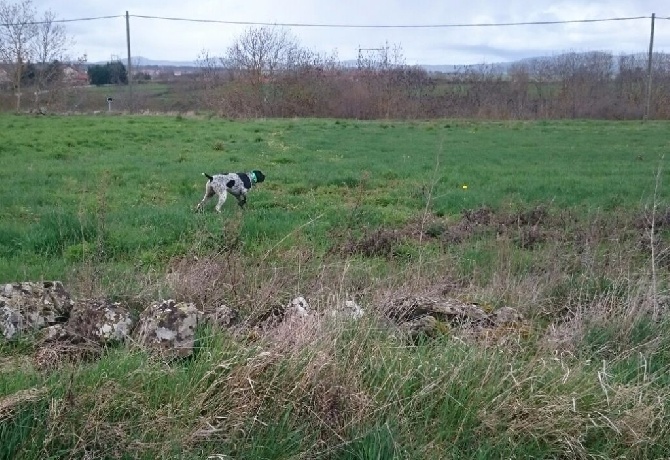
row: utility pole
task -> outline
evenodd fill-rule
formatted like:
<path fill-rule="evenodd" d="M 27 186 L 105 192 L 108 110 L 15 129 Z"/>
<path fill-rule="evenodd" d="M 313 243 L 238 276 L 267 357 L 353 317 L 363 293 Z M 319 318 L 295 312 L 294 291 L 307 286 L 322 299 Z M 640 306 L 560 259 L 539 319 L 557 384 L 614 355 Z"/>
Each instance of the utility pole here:
<path fill-rule="evenodd" d="M 133 113 L 133 101 L 132 80 L 131 57 L 130 35 L 129 14 L 126 10 L 126 27 L 127 49 L 127 75 L 128 85 L 129 105 L 129 109 L 130 113 Z"/>
<path fill-rule="evenodd" d="M 652 13 L 651 20 L 651 30 L 649 50 L 648 61 L 647 75 L 648 79 L 647 84 L 647 95 L 645 111 L 644 119 L 647 120 L 650 114 L 651 99 L 652 87 L 652 69 L 653 49 L 654 37 L 655 17 L 655 13 Z"/>

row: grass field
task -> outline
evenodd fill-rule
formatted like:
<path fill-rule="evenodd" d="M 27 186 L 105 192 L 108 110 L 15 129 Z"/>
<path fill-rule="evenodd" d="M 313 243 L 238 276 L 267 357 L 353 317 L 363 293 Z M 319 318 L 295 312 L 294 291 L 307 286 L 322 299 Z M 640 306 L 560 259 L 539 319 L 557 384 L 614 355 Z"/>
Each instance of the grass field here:
<path fill-rule="evenodd" d="M 371 313 L 359 323 L 306 325 L 297 338 L 268 337 L 240 340 L 223 331 L 202 329 L 197 357 L 167 366 L 132 348 L 110 348 L 99 361 L 69 365 L 45 375 L 31 365 L 32 340 L 0 345 L 0 440 L 0 458 L 174 458 L 295 458 L 370 459 L 405 458 L 662 458 L 670 455 L 670 335 L 667 308 L 669 199 L 667 159 L 670 125 L 664 122 L 541 121 L 529 122 L 294 120 L 235 121 L 201 117 L 80 116 L 38 117 L 0 115 L 0 282 L 60 278 L 75 296 L 107 296 L 138 308 L 152 298 L 175 297 L 208 309 L 223 302 L 249 314 L 304 294 L 317 309 L 342 298 L 355 298 Z M 490 344 L 464 342 L 450 336 L 406 346 L 376 322 L 375 306 L 394 296 L 438 292 L 493 308 L 514 306 L 529 322 Z M 193 212 L 204 191 L 202 172 L 243 171 L 260 168 L 268 179 L 251 193 L 244 212 L 230 199 L 218 215 L 211 202 L 204 213 Z M 2 402 L 30 389 L 41 394 L 4 417 Z M 176 272 L 189 281 L 176 286 L 165 279 Z"/>
<path fill-rule="evenodd" d="M 127 117 L 87 117 L 35 118 L 5 116 L 0 119 L 4 139 L 0 149 L 2 168 L 0 243 L 0 279 L 65 277 L 69 268 L 78 265 L 82 247 L 97 240 L 104 246 L 104 261 L 114 264 L 145 262 L 165 263 L 168 258 L 189 250 L 204 229 L 217 235 L 223 227 L 243 217 L 232 203 L 228 203 L 222 216 L 194 215 L 193 210 L 205 188 L 201 173 L 262 168 L 270 179 L 253 193 L 240 231 L 248 251 L 263 253 L 305 223 L 300 236 L 308 237 L 310 249 L 322 254 L 327 245 L 329 232 L 344 227 L 398 227 L 427 210 L 438 216 L 451 216 L 486 205 L 496 209 L 529 207 L 540 203 L 585 214 L 619 209 L 638 210 L 652 198 L 659 159 L 668 146 L 666 124 L 576 122 L 554 123 L 472 123 L 464 122 L 386 123 L 324 120 L 242 122 L 238 121 Z M 285 246 L 293 245 L 295 234 L 282 241 Z M 660 201 L 666 198 L 665 189 L 660 188 Z"/>

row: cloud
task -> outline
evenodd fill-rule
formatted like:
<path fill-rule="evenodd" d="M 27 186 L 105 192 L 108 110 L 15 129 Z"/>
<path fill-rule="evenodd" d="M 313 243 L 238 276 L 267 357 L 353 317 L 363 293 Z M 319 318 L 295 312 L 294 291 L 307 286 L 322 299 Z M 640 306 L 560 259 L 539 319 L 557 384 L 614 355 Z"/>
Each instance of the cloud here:
<path fill-rule="evenodd" d="M 494 2 L 490 0 L 472 0 L 465 2 L 450 0 L 367 0 L 341 0 L 337 2 L 321 0 L 248 0 L 244 2 L 229 0 L 128 0 L 119 9 L 112 3 L 99 1 L 39 0 L 38 10 L 50 9 L 63 18 L 122 15 L 128 10 L 130 15 L 131 54 L 156 59 L 195 60 L 203 49 L 220 56 L 247 27 L 243 25 L 171 21 L 140 18 L 135 15 L 276 23 L 375 25 L 458 24 L 570 20 L 641 16 L 648 16 L 659 6 L 657 1 L 647 0 L 554 1 L 548 0 Z M 613 52 L 645 52 L 649 41 L 649 19 L 614 22 L 496 27 L 426 28 L 352 28 L 290 27 L 303 46 L 324 54 L 337 50 L 340 59 L 355 59 L 359 48 L 379 47 L 387 43 L 401 45 L 407 62 L 411 64 L 467 64 L 515 59 L 539 54 L 548 55 L 568 51 L 603 50 Z M 87 54 L 90 60 L 107 60 L 113 55 L 126 57 L 125 17 L 105 20 L 67 23 L 66 27 L 77 42 L 71 55 Z M 656 28 L 655 49 L 670 52 L 670 20 L 658 19 Z"/>

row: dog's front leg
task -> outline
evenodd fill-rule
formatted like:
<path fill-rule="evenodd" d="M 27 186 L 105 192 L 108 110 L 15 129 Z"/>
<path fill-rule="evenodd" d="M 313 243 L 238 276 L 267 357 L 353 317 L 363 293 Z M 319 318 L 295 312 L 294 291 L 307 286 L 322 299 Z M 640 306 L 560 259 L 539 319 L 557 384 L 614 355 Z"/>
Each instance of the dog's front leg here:
<path fill-rule="evenodd" d="M 236 195 L 237 202 L 238 200 L 238 205 L 242 208 L 244 208 L 245 205 L 247 200 L 246 196 L 247 195 L 243 193 L 237 196 Z"/>

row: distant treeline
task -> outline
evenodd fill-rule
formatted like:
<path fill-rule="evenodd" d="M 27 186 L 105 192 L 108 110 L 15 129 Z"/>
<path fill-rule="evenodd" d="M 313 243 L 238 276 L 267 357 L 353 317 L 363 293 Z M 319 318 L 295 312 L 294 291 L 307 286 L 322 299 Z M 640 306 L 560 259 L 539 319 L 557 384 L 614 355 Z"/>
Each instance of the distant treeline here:
<path fill-rule="evenodd" d="M 197 103 L 199 108 L 214 111 L 225 116 L 256 117 L 285 117 L 304 116 L 356 118 L 361 119 L 458 117 L 496 119 L 577 118 L 638 119 L 644 116 L 648 84 L 647 59 L 645 55 L 614 56 L 608 53 L 595 52 L 591 53 L 568 53 L 549 58 L 530 60 L 505 67 L 493 65 L 464 67 L 448 74 L 429 73 L 419 67 L 400 65 L 379 65 L 373 62 L 353 68 L 341 68 L 337 66 L 306 66 L 275 73 L 260 79 L 250 71 L 207 70 L 197 76 L 191 84 L 202 96 Z M 653 58 L 650 117 L 670 119 L 670 55 L 658 53 Z"/>
<path fill-rule="evenodd" d="M 524 61 L 506 66 L 486 65 L 464 67 L 449 73 L 430 73 L 419 67 L 403 65 L 385 56 L 361 60 L 353 67 L 311 55 L 304 59 L 273 66 L 241 64 L 230 59 L 223 60 L 205 59 L 197 72 L 176 76 L 152 76 L 153 83 L 161 82 L 159 91 L 154 84 L 136 85 L 131 104 L 123 85 L 105 89 L 105 96 L 114 95 L 116 109 L 158 112 L 205 111 L 227 117 L 322 117 L 372 119 L 388 118 L 405 119 L 452 117 L 496 119 L 598 118 L 603 119 L 640 119 L 645 115 L 648 81 L 646 54 L 618 56 L 602 52 L 560 54 L 552 57 Z M 100 93 L 92 88 L 71 87 L 61 82 L 50 82 L 50 97 L 41 97 L 40 104 L 48 103 L 50 111 L 87 111 L 107 108 Z M 655 53 L 652 62 L 650 118 L 670 119 L 670 54 Z M 92 83 L 126 83 L 124 66 L 90 66 L 89 76 Z M 0 96 L 0 109 L 11 110 L 14 106 L 11 88 L 5 88 Z M 136 73 L 133 81 L 146 83 L 149 75 Z"/>

